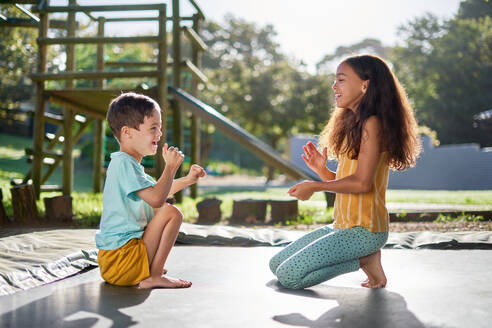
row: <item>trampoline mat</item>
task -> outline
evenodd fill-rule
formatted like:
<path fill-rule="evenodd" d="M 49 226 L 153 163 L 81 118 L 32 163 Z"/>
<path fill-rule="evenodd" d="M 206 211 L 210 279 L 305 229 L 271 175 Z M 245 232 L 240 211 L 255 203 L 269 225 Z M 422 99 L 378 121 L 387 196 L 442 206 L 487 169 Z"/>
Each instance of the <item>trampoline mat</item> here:
<path fill-rule="evenodd" d="M 387 289 L 369 290 L 359 286 L 364 277 L 361 271 L 346 274 L 306 290 L 292 291 L 281 288 L 268 268 L 268 260 L 280 249 L 273 247 L 240 247 L 178 246 L 173 249 L 166 266 L 170 276 L 191 280 L 194 285 L 188 289 L 166 289 L 140 290 L 134 287 L 116 287 L 102 282 L 97 268 L 72 277 L 0 298 L 0 327 L 189 327 L 362 327 L 366 328 L 425 327 L 489 327 L 492 319 L 492 286 L 489 281 L 492 268 L 492 250 L 435 250 L 383 249 L 382 257 L 388 280 Z"/>
<path fill-rule="evenodd" d="M 33 232 L 0 238 L 0 295 L 5 295 L 39 286 L 65 278 L 97 266 L 97 250 L 94 243 L 95 229 L 85 229 L 69 230 L 65 229 Z M 181 228 L 177 243 L 188 245 L 255 246 L 278 246 L 285 245 L 303 235 L 307 232 L 283 229 L 263 229 L 243 228 L 224 226 L 203 226 L 184 223 Z M 446 249 L 492 249 L 492 232 L 469 232 L 445 233 L 423 232 L 408 232 L 406 233 L 391 233 L 385 248 L 411 249 L 415 248 Z"/>

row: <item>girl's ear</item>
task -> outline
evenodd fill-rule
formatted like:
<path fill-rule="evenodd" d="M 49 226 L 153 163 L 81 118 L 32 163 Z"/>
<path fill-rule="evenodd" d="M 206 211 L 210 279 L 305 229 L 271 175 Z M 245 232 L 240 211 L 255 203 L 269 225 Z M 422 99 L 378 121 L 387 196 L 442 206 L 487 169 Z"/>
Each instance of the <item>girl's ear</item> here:
<path fill-rule="evenodd" d="M 363 81 L 362 82 L 362 93 L 365 94 L 368 88 L 370 81 L 371 80 L 365 80 Z"/>

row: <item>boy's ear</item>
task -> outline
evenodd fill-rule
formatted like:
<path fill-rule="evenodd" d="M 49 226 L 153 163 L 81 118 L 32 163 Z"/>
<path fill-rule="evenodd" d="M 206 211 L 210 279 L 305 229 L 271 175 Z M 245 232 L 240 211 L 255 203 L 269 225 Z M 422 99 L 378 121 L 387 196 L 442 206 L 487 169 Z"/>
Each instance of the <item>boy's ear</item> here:
<path fill-rule="evenodd" d="M 128 126 L 124 126 L 121 128 L 121 132 L 120 134 L 121 136 L 125 135 L 126 137 L 131 138 L 131 130 Z"/>
<path fill-rule="evenodd" d="M 368 88 L 370 81 L 371 80 L 365 80 L 363 81 L 362 82 L 362 92 L 365 94 Z"/>

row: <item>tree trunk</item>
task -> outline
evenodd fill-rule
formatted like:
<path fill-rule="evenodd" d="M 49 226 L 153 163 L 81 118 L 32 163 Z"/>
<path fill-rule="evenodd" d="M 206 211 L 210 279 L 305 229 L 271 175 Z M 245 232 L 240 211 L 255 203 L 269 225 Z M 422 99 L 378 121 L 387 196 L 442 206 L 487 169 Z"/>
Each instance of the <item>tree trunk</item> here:
<path fill-rule="evenodd" d="M 72 196 L 58 196 L 51 198 L 44 198 L 44 202 L 46 211 L 46 220 L 50 222 L 55 223 L 69 222 L 73 219 L 72 204 Z"/>
<path fill-rule="evenodd" d="M 39 220 L 37 208 L 36 203 L 36 197 L 34 191 L 33 185 L 24 184 L 26 185 L 21 185 L 15 186 L 11 188 L 12 200 L 13 211 L 14 217 L 14 222 L 21 223 L 26 225 L 33 226 L 39 225 Z"/>
<path fill-rule="evenodd" d="M 298 215 L 298 199 L 294 200 L 274 200 L 270 201 L 271 209 L 271 219 L 270 223 L 275 223 L 284 222 L 290 220 L 296 219 Z"/>
<path fill-rule="evenodd" d="M 230 224 L 251 224 L 264 223 L 266 214 L 266 209 L 268 201 L 264 200 L 235 200 L 233 203 L 233 212 L 230 220 Z"/>
<path fill-rule="evenodd" d="M 274 176 L 275 168 L 272 166 L 267 166 L 267 179 L 266 184 L 274 180 Z M 277 138 L 272 138 L 270 141 L 270 145 L 271 145 L 273 149 L 277 150 L 278 140 Z"/>
<path fill-rule="evenodd" d="M 205 163 L 207 158 L 208 158 L 212 144 L 212 136 L 210 133 L 206 132 L 201 134 L 202 138 L 201 146 L 200 153 L 201 151 L 200 157 L 200 161 L 201 163 Z"/>
<path fill-rule="evenodd" d="M 199 224 L 214 224 L 219 222 L 221 218 L 221 211 L 220 207 L 221 201 L 216 198 L 208 198 L 200 202 L 196 205 L 199 215 L 197 222 Z"/>
<path fill-rule="evenodd" d="M 0 225 L 3 226 L 6 224 L 10 223 L 9 222 L 3 203 L 3 195 L 1 187 L 0 190 Z"/>

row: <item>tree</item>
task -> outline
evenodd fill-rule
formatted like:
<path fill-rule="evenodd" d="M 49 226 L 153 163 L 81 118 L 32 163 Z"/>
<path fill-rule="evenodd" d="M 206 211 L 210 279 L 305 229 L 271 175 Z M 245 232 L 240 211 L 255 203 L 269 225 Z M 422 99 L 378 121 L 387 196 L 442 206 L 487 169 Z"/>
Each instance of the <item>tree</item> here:
<path fill-rule="evenodd" d="M 37 46 L 36 42 L 37 34 L 37 30 L 32 28 L 8 27 L 0 28 L 0 65 L 0 106 L 6 108 L 20 107 L 20 102 L 28 100 L 34 96 L 34 90 L 32 82 L 29 78 L 29 73 L 35 70 L 36 66 L 37 52 Z M 13 6 L 3 6 L 0 10 L 1 14 L 7 17 L 13 17 L 20 16 L 20 11 L 13 9 Z"/>
<path fill-rule="evenodd" d="M 344 57 L 351 56 L 356 54 L 365 53 L 371 53 L 377 55 L 382 58 L 387 58 L 391 49 L 392 48 L 383 45 L 380 40 L 369 38 L 365 39 L 352 45 L 346 46 L 341 46 L 336 49 L 334 53 L 323 56 L 325 57 L 315 65 L 319 73 L 328 73 L 333 71 L 330 67 L 334 61 L 341 61 Z"/>
<path fill-rule="evenodd" d="M 476 7 L 479 1 L 463 1 L 460 6 L 459 14 L 451 20 L 440 22 L 435 16 L 426 15 L 411 22 L 401 28 L 401 33 L 405 39 L 404 44 L 393 49 L 391 58 L 396 74 L 405 86 L 410 98 L 414 104 L 419 122 L 436 131 L 442 144 L 457 143 L 478 142 L 484 146 L 492 145 L 492 142 L 484 132 L 472 127 L 472 115 L 492 107 L 492 95 L 489 91 L 492 86 L 492 20 L 488 14 L 475 18 L 459 18 L 464 17 L 477 16 Z M 486 8 L 491 8 L 488 2 Z"/>
<path fill-rule="evenodd" d="M 283 55 L 274 39 L 276 33 L 272 26 L 258 27 L 253 24 L 227 15 L 225 29 L 213 22 L 207 23 L 203 35 L 210 48 L 210 53 L 203 59 L 208 68 L 206 72 L 211 82 L 210 88 L 202 92 L 205 101 L 215 106 L 225 115 L 253 134 L 263 139 L 276 149 L 281 150 L 287 138 L 295 133 L 318 133 L 329 117 L 329 111 L 333 104 L 331 87 L 332 75 L 312 75 L 305 71 L 304 67 Z"/>
<path fill-rule="evenodd" d="M 460 5 L 456 18 L 461 19 L 476 19 L 482 17 L 488 16 L 492 16 L 492 2 L 489 0 L 466 0 L 468 1 L 463 1 Z"/>

